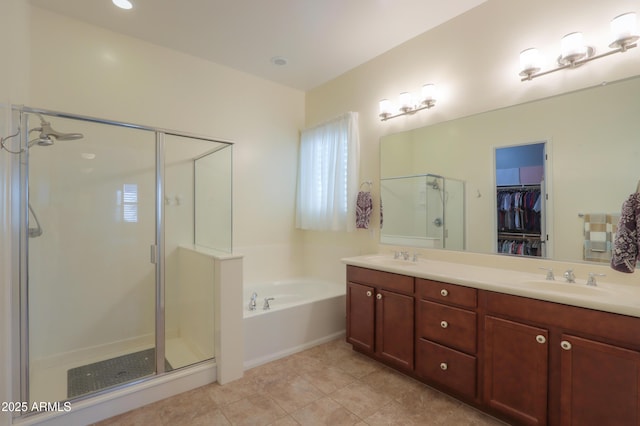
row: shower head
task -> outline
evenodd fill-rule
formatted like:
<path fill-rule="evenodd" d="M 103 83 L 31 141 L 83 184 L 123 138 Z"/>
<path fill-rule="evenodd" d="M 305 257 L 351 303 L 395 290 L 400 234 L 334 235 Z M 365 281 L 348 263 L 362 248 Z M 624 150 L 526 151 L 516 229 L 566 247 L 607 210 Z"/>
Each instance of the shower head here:
<path fill-rule="evenodd" d="M 65 141 L 68 140 L 74 140 L 83 138 L 83 133 L 63 133 L 56 131 L 51 128 L 51 124 L 48 122 L 42 121 L 40 130 L 41 132 L 41 136 L 45 136 L 49 138 L 53 137 L 57 140 Z"/>
<path fill-rule="evenodd" d="M 34 132 L 41 132 L 38 138 L 34 140 L 29 142 L 30 147 L 36 144 L 42 146 L 48 146 L 53 145 L 54 141 L 53 139 L 63 141 L 74 140 L 78 139 L 83 138 L 83 133 L 65 133 L 59 132 L 55 130 L 51 127 L 51 123 L 44 120 L 42 116 L 40 116 L 41 122 L 39 127 L 29 130 L 29 133 Z"/>

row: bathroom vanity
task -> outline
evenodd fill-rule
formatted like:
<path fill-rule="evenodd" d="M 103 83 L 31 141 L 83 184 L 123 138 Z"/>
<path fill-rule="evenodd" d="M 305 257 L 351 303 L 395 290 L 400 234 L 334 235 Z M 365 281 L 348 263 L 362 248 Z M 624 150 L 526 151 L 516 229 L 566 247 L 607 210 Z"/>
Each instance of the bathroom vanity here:
<path fill-rule="evenodd" d="M 386 256 L 360 256 L 343 260 L 347 265 L 347 340 L 354 349 L 418 379 L 512 424 L 537 425 L 640 425 L 640 292 L 632 287 L 603 284 L 599 287 L 583 288 L 584 284 L 545 280 L 543 275 L 429 260 L 414 262 L 398 261 Z"/>

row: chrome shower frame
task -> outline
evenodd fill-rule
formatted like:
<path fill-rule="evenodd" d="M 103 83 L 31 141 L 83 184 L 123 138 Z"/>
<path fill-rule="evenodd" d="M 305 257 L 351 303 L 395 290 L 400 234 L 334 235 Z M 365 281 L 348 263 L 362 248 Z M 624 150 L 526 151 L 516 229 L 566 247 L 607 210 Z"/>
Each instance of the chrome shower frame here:
<path fill-rule="evenodd" d="M 11 204 L 12 244 L 19 248 L 19 255 L 12 262 L 12 306 L 19 308 L 12 310 L 13 331 L 12 335 L 13 359 L 19 361 L 20 368 L 13 370 L 12 385 L 12 394 L 22 401 L 30 401 L 29 382 L 29 288 L 28 284 L 29 210 L 29 166 L 29 133 L 37 129 L 29 129 L 28 114 L 34 114 L 147 131 L 155 134 L 156 165 L 155 242 L 151 247 L 151 261 L 155 264 L 156 281 L 155 304 L 155 324 L 156 374 L 78 398 L 83 399 L 126 387 L 167 374 L 164 361 L 165 351 L 165 284 L 164 257 L 164 163 L 165 147 L 164 136 L 169 135 L 222 144 L 231 148 L 234 142 L 191 133 L 98 118 L 18 105 L 12 105 L 12 125 L 19 128 L 20 152 L 13 156 L 11 168 Z M 19 417 L 32 415 L 30 413 L 21 413 Z M 66 134 L 58 133 L 62 135 L 81 135 L 74 133 Z"/>

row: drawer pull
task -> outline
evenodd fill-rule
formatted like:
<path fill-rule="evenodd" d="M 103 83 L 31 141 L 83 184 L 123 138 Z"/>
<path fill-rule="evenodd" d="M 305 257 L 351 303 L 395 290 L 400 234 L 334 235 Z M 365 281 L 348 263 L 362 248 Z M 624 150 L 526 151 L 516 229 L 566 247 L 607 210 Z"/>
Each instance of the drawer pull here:
<path fill-rule="evenodd" d="M 444 329 L 448 327 L 448 322 L 446 321 L 441 321 L 440 324 L 440 326 Z"/>
<path fill-rule="evenodd" d="M 379 292 L 376 296 L 377 299 L 380 300 L 382 299 L 382 294 L 380 293 Z"/>
<path fill-rule="evenodd" d="M 367 297 L 371 297 L 372 296 L 372 292 L 371 291 L 367 291 L 366 293 Z"/>
<path fill-rule="evenodd" d="M 444 362 L 440 364 L 440 366 L 441 370 L 445 371 L 449 368 L 448 367 L 447 363 Z"/>
<path fill-rule="evenodd" d="M 448 292 L 446 289 L 442 289 L 440 292 L 441 296 L 445 297 L 448 296 L 449 293 Z"/>
<path fill-rule="evenodd" d="M 566 341 L 562 341 L 561 344 L 561 348 L 565 350 L 571 350 L 572 346 L 570 342 Z"/>
<path fill-rule="evenodd" d="M 537 335 L 536 337 L 536 341 L 541 344 L 544 344 L 546 342 L 546 338 L 542 335 Z"/>

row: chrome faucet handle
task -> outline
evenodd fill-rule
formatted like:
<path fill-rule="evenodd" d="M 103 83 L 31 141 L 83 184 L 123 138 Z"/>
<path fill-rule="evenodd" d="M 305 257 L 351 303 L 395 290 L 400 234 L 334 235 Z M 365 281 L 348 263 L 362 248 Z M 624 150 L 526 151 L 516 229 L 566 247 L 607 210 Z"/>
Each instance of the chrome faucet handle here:
<path fill-rule="evenodd" d="M 269 298 L 265 298 L 264 301 L 263 310 L 269 310 L 270 308 L 269 300 L 270 302 L 276 298 L 271 297 Z"/>
<path fill-rule="evenodd" d="M 413 255 L 412 260 L 413 262 L 417 262 L 418 260 L 418 256 L 419 258 L 420 253 L 414 252 Z"/>
<path fill-rule="evenodd" d="M 258 298 L 257 292 L 253 292 L 251 296 L 249 306 L 249 310 L 256 310 L 256 304 L 257 296 Z"/>
<path fill-rule="evenodd" d="M 568 270 L 564 272 L 563 276 L 569 284 L 570 283 L 575 283 L 575 274 L 573 273 L 573 269 L 568 269 Z"/>
<path fill-rule="evenodd" d="M 598 273 L 589 273 L 588 275 L 588 279 L 586 285 L 591 286 L 597 286 L 596 278 L 594 277 L 599 276 L 606 276 L 606 274 Z"/>
<path fill-rule="evenodd" d="M 401 253 L 403 260 L 409 260 L 409 252 L 407 251 L 402 251 Z"/>
<path fill-rule="evenodd" d="M 555 280 L 555 275 L 554 277 L 553 269 L 549 268 L 540 267 L 539 269 L 548 271 L 547 272 L 545 280 Z"/>
<path fill-rule="evenodd" d="M 394 259 L 399 259 L 400 257 L 401 252 L 399 251 L 394 251 Z"/>

